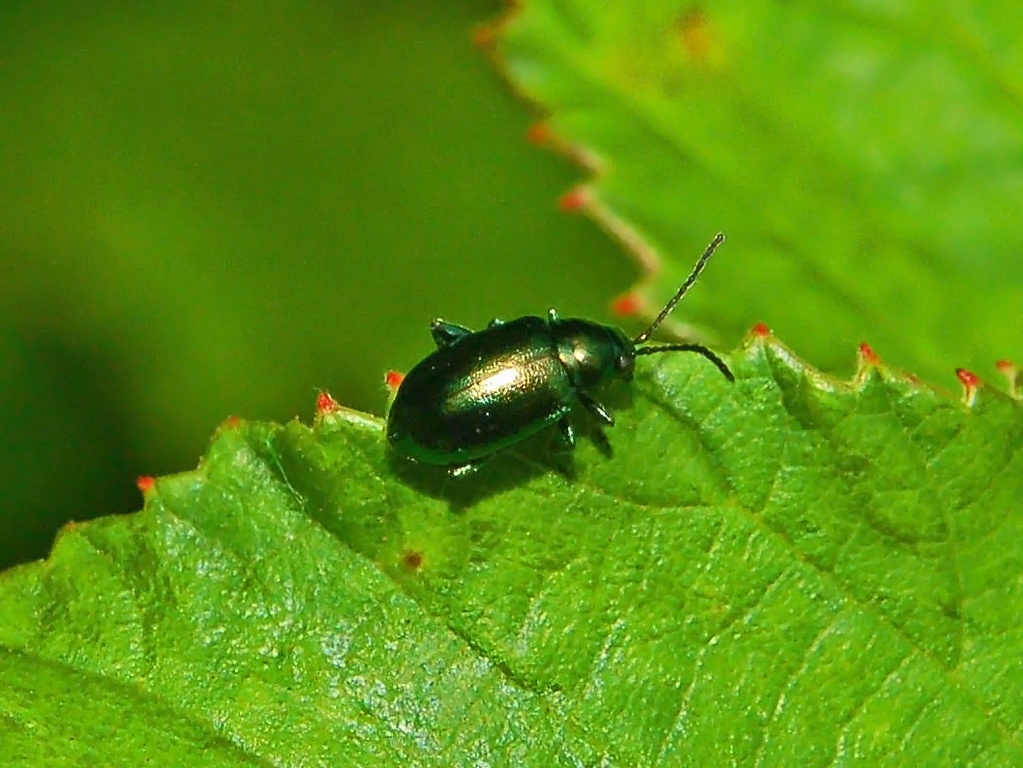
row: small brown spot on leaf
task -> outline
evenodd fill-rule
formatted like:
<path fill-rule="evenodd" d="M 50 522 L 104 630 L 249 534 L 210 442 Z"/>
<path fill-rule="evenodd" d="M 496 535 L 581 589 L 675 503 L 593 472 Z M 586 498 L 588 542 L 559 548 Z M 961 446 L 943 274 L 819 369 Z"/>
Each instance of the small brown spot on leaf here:
<path fill-rule="evenodd" d="M 401 559 L 402 565 L 410 570 L 417 570 L 421 568 L 423 561 L 423 554 L 416 550 L 406 550 L 402 555 Z"/>

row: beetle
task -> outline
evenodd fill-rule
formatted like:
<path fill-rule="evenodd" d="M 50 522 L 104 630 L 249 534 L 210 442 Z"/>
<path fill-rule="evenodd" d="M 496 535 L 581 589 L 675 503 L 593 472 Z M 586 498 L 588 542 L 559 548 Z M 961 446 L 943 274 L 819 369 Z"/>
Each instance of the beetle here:
<path fill-rule="evenodd" d="M 450 475 L 457 477 L 473 473 L 487 457 L 557 423 L 569 448 L 575 445 L 575 435 L 569 416 L 578 403 L 602 425 L 613 426 L 614 416 L 591 394 L 613 378 L 631 380 L 636 357 L 674 351 L 696 352 L 712 362 L 730 382 L 735 378 L 726 364 L 711 350 L 697 343 L 645 345 L 649 338 L 690 289 L 725 236 L 720 233 L 709 244 L 680 288 L 645 331 L 630 340 L 619 328 L 579 318 L 562 319 L 553 307 L 545 317 L 526 316 L 510 321 L 493 320 L 486 328 L 478 331 L 437 319 L 429 327 L 437 349 L 410 370 L 398 387 L 387 416 L 387 439 L 394 452 L 415 462 L 447 466 Z"/>

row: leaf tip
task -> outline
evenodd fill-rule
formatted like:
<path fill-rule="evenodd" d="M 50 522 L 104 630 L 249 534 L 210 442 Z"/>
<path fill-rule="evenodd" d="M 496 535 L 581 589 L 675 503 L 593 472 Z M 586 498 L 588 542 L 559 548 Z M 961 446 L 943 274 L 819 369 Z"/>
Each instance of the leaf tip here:
<path fill-rule="evenodd" d="M 611 304 L 611 310 L 615 316 L 625 318 L 638 316 L 642 309 L 643 303 L 639 295 L 634 292 L 629 292 L 614 299 Z"/>
<path fill-rule="evenodd" d="M 870 345 L 865 342 L 859 342 L 858 349 L 859 367 L 862 374 L 864 369 L 871 368 L 876 368 L 880 367 L 881 363 L 880 359 Z"/>
<path fill-rule="evenodd" d="M 1019 367 L 1014 363 L 1006 359 L 1003 359 L 996 362 L 995 366 L 998 371 L 1004 375 L 1008 383 L 1008 389 L 1010 396 L 1016 399 L 1020 398 L 1021 383 L 1023 383 L 1023 376 Z"/>
<path fill-rule="evenodd" d="M 323 391 L 317 395 L 316 404 L 316 413 L 317 417 L 329 414 L 333 414 L 339 411 L 341 407 L 335 399 L 327 392 Z"/>
<path fill-rule="evenodd" d="M 326 391 L 322 391 L 317 395 L 314 422 L 314 427 L 318 428 L 323 427 L 325 423 L 331 424 L 337 421 L 344 422 L 373 430 L 379 429 L 381 425 L 380 418 L 344 406 L 339 403 Z"/>
<path fill-rule="evenodd" d="M 234 416 L 229 416 L 222 421 L 217 428 L 217 432 L 236 429 L 242 422 L 241 418 Z"/>
<path fill-rule="evenodd" d="M 561 196 L 558 204 L 560 209 L 564 212 L 569 213 L 573 213 L 581 210 L 590 203 L 590 196 L 589 192 L 585 186 L 578 186 Z"/>
<path fill-rule="evenodd" d="M 473 45 L 485 51 L 493 51 L 496 47 L 498 31 L 493 24 L 482 24 L 473 29 L 470 36 Z"/>
<path fill-rule="evenodd" d="M 771 336 L 772 333 L 770 327 L 765 323 L 761 321 L 754 324 L 749 332 L 749 336 L 754 339 L 765 339 Z"/>
<path fill-rule="evenodd" d="M 542 146 L 552 142 L 552 132 L 548 123 L 542 121 L 538 121 L 529 126 L 526 132 L 526 140 L 533 145 Z"/>
<path fill-rule="evenodd" d="M 974 373 L 964 368 L 957 368 L 956 375 L 963 387 L 963 392 L 964 400 L 967 405 L 973 405 L 980 383 L 979 377 Z"/>
<path fill-rule="evenodd" d="M 393 395 L 401 384 L 404 378 L 404 374 L 394 370 L 389 370 L 385 375 L 384 383 L 389 392 Z"/>

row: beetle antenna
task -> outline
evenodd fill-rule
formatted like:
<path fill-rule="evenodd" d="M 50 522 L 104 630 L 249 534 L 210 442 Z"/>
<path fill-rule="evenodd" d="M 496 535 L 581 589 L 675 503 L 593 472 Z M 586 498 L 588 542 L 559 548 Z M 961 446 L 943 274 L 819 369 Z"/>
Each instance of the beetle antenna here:
<path fill-rule="evenodd" d="M 735 380 L 734 375 L 725 363 L 713 352 L 702 345 L 693 343 L 685 344 L 673 344 L 642 347 L 635 350 L 635 355 L 647 355 L 675 351 L 686 351 L 695 352 L 705 357 L 713 363 L 729 381 L 734 382 Z"/>
<path fill-rule="evenodd" d="M 646 342 L 652 334 L 671 312 L 696 281 L 711 257 L 725 238 L 724 234 L 719 232 L 706 248 L 691 272 L 672 299 L 666 305 L 648 328 L 633 340 L 634 345 Z M 703 353 L 708 357 L 709 351 L 704 349 Z M 650 352 L 642 352 L 636 351 L 641 354 L 650 354 Z M 721 366 L 720 361 L 710 356 Z M 691 351 L 698 351 L 696 348 Z"/>

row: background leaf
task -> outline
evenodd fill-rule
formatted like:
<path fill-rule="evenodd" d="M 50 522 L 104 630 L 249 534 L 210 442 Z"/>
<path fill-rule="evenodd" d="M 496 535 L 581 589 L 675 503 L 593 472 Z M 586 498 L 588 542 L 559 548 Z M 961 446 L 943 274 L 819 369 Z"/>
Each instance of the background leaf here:
<path fill-rule="evenodd" d="M 222 429 L 199 471 L 158 480 L 142 513 L 84 524 L 64 531 L 50 560 L 6 573 L 0 591 L 0 738 L 27 761 L 41 739 L 74 735 L 76 755 L 132 766 L 157 753 L 149 734 L 171 735 L 186 755 L 214 746 L 223 764 L 624 765 L 958 764 L 1007 765 L 1019 762 L 1023 689 L 1017 616 L 1023 604 L 1020 515 L 1022 418 L 1018 401 L 983 387 L 969 408 L 866 364 L 854 386 L 823 380 L 781 347 L 757 336 L 732 362 L 739 380 L 731 386 L 703 359 L 683 355 L 644 367 L 612 434 L 616 457 L 605 460 L 589 442 L 579 447 L 574 479 L 547 471 L 537 452 L 503 454 L 468 484 L 387 460 L 377 421 L 345 410 L 320 415 L 315 427 L 242 423 Z M 112 747 L 105 727 L 130 715 L 139 728 L 120 728 Z M 55 746 L 54 756 L 31 764 L 75 764 Z M 72 690 L 73 728 L 62 703 Z"/>
<path fill-rule="evenodd" d="M 1016 214 L 1023 206 L 1023 122 L 1020 118 L 1022 16 L 1008 3 L 881 4 L 873 2 L 773 3 L 645 1 L 614 6 L 592 2 L 531 2 L 502 25 L 497 50 L 513 84 L 550 113 L 547 123 L 553 140 L 586 157 L 598 173 L 586 192 L 589 207 L 656 272 L 641 292 L 651 316 L 685 276 L 699 244 L 720 228 L 732 241 L 684 311 L 731 338 L 761 319 L 816 363 L 831 371 L 848 369 L 850 343 L 866 338 L 891 361 L 930 380 L 945 381 L 956 365 L 988 372 L 996 359 L 1020 354 L 1019 318 L 1023 312 L 1023 234 Z"/>

